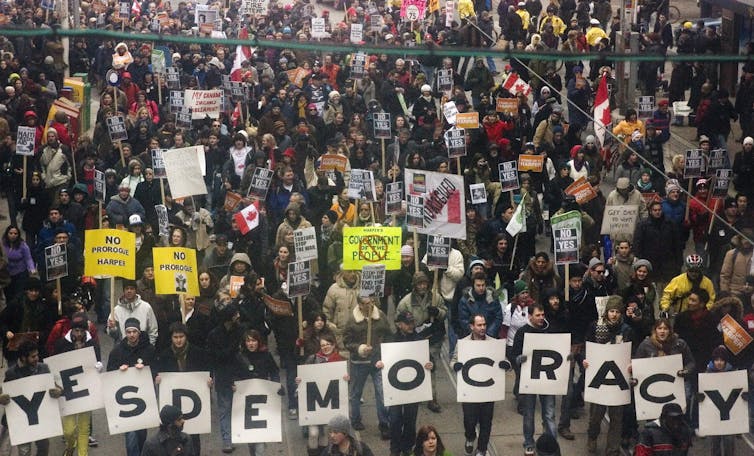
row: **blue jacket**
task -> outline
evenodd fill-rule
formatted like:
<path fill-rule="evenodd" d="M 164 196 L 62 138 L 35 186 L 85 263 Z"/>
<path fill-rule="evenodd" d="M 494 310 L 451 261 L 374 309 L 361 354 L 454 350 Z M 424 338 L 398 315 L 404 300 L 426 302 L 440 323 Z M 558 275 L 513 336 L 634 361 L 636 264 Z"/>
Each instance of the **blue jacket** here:
<path fill-rule="evenodd" d="M 461 328 L 466 332 L 458 337 L 464 336 L 469 333 L 468 324 L 471 316 L 477 314 L 481 314 L 485 316 L 487 325 L 487 335 L 491 337 L 497 338 L 499 330 L 502 324 L 503 320 L 502 308 L 499 301 L 493 294 L 494 290 L 488 286 L 484 296 L 479 296 L 473 293 L 473 285 L 463 292 L 459 305 L 458 315 Z"/>
<path fill-rule="evenodd" d="M 685 204 L 679 200 L 676 204 L 672 204 L 668 199 L 662 201 L 662 207 L 663 213 L 666 219 L 672 222 L 678 226 L 682 224 L 685 217 Z"/>

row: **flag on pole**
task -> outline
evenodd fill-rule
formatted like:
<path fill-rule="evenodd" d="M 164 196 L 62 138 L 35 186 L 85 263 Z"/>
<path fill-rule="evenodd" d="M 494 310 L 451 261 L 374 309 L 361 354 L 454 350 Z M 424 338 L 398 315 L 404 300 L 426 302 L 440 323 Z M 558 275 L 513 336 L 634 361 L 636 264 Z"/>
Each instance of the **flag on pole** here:
<path fill-rule="evenodd" d="M 234 127 L 237 127 L 241 122 L 242 115 L 241 108 L 241 102 L 237 102 L 231 116 L 231 122 Z"/>
<path fill-rule="evenodd" d="M 518 206 L 517 206 L 511 219 L 506 227 L 506 231 L 513 237 L 522 232 L 526 232 L 526 223 L 524 211 L 524 204 L 527 193 L 523 194 L 521 201 Z"/>
<path fill-rule="evenodd" d="M 242 235 L 246 234 L 255 228 L 259 225 L 259 214 L 257 206 L 258 203 L 256 201 L 243 209 L 234 215 L 234 219 Z"/>
<path fill-rule="evenodd" d="M 141 3 L 137 0 L 134 0 L 132 4 L 131 11 L 132 15 L 137 17 L 141 15 L 142 11 Z"/>
<path fill-rule="evenodd" d="M 231 80 L 237 82 L 242 80 L 242 64 L 243 62 L 251 59 L 254 51 L 250 46 L 241 45 L 237 45 L 234 62 L 230 74 Z M 248 39 L 248 29 L 244 27 L 239 33 L 238 38 L 241 39 Z"/>
<path fill-rule="evenodd" d="M 520 78 L 518 74 L 514 72 L 511 72 L 503 83 L 503 88 L 507 90 L 511 94 L 515 96 L 517 93 L 522 92 L 527 96 L 531 93 L 531 89 L 530 85 Z"/>
<path fill-rule="evenodd" d="M 600 146 L 604 145 L 605 136 L 607 127 L 611 122 L 611 112 L 609 102 L 609 95 L 607 87 L 607 74 L 603 74 L 601 78 L 595 98 L 594 107 L 594 126 L 595 134 Z"/>

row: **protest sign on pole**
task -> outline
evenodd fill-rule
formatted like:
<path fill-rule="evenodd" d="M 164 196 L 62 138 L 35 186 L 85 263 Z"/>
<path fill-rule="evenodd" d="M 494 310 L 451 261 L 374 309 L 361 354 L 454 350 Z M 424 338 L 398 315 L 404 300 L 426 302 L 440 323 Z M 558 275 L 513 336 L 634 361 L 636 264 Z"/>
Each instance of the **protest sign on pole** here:
<path fill-rule="evenodd" d="M 182 411 L 184 422 L 183 432 L 191 434 L 206 434 L 211 432 L 211 405 L 209 380 L 211 379 L 210 372 L 193 371 L 191 372 L 163 372 L 159 374 L 160 379 L 159 388 L 159 406 L 160 410 L 166 405 L 174 405 Z M 191 389 L 186 387 L 191 384 Z"/>
<path fill-rule="evenodd" d="M 254 170 L 248 192 L 248 196 L 255 198 L 261 201 L 265 201 L 268 192 L 275 172 L 267 168 L 257 167 Z"/>
<path fill-rule="evenodd" d="M 747 400 L 742 397 L 744 392 L 748 391 L 748 383 L 746 370 L 734 370 L 729 372 L 699 373 L 698 380 L 698 391 L 706 397 L 699 404 L 699 426 L 698 430 L 700 436 L 715 436 L 743 434 L 749 432 L 749 413 Z"/>
<path fill-rule="evenodd" d="M 282 397 L 276 394 L 281 387 L 280 383 L 259 379 L 235 381 L 235 389 L 232 400 L 231 413 L 231 441 L 236 444 L 243 443 L 282 442 L 282 417 L 281 413 Z"/>
<path fill-rule="evenodd" d="M 727 314 L 720 320 L 720 325 L 723 335 L 723 340 L 725 345 L 734 355 L 738 355 L 742 351 L 754 340 L 747 330 L 740 325 L 735 319 L 728 314 Z"/>
<path fill-rule="evenodd" d="M 299 425 L 318 425 L 327 424 L 332 417 L 339 415 L 348 415 L 348 382 L 343 379 L 347 374 L 347 361 L 341 361 L 316 364 L 303 364 L 298 366 L 297 375 L 301 380 L 298 387 Z"/>
<path fill-rule="evenodd" d="M 51 397 L 48 391 L 55 386 L 52 374 L 47 373 L 32 375 L 3 383 L 3 393 L 9 395 L 11 399 L 5 409 L 11 445 L 18 445 L 61 435 L 63 432 L 58 400 Z"/>
<path fill-rule="evenodd" d="M 448 153 L 448 158 L 453 158 L 467 156 L 466 133 L 465 129 L 459 128 L 451 128 L 445 132 L 444 137 L 445 143 Z"/>
<path fill-rule="evenodd" d="M 318 259 L 317 235 L 314 227 L 307 227 L 294 230 L 294 245 L 295 257 L 297 261 L 314 260 Z"/>
<path fill-rule="evenodd" d="M 614 239 L 617 236 L 626 236 L 632 239 L 635 229 L 639 214 L 639 206 L 635 205 L 607 205 L 604 210 L 602 228 L 600 234 L 613 236 Z"/>
<path fill-rule="evenodd" d="M 386 343 L 381 343 L 381 359 L 384 365 L 380 372 L 382 376 L 385 406 L 408 404 L 432 400 L 430 370 L 424 368 L 429 361 L 429 343 L 428 339 L 418 341 Z"/>
<path fill-rule="evenodd" d="M 102 387 L 109 433 L 112 435 L 157 427 L 160 423 L 159 413 L 153 380 L 150 365 L 142 368 L 130 367 L 126 371 L 117 370 L 101 373 Z"/>
<path fill-rule="evenodd" d="M 16 148 L 16 154 L 26 156 L 34 156 L 35 141 L 36 129 L 33 127 L 19 126 L 17 131 Z"/>
<path fill-rule="evenodd" d="M 570 211 L 562 214 L 551 216 L 551 225 L 553 232 L 556 264 L 569 264 L 578 262 L 581 239 L 581 215 L 579 211 Z"/>
<path fill-rule="evenodd" d="M 564 191 L 565 194 L 574 196 L 576 200 L 577 204 L 581 205 L 585 204 L 598 196 L 591 184 L 583 175 L 567 187 Z"/>
<path fill-rule="evenodd" d="M 372 226 L 374 227 L 344 227 L 343 232 L 343 270 L 361 270 L 363 266 L 371 264 L 384 264 L 387 270 L 400 270 L 400 249 L 402 245 L 402 229 L 397 227 Z"/>
<path fill-rule="evenodd" d="M 716 170 L 730 167 L 729 157 L 727 149 L 714 149 L 710 151 L 708 163 L 706 169 L 706 175 L 710 176 L 715 174 Z"/>
<path fill-rule="evenodd" d="M 106 191 L 105 176 L 103 172 L 95 168 L 94 173 L 94 192 L 95 200 L 100 202 L 104 202 Z"/>
<path fill-rule="evenodd" d="M 652 118 L 655 107 L 655 96 L 640 96 L 636 98 L 637 114 L 638 119 L 647 119 Z"/>
<path fill-rule="evenodd" d="M 517 117 L 519 108 L 518 98 L 508 98 L 498 97 L 496 100 L 496 111 L 513 117 Z"/>
<path fill-rule="evenodd" d="M 499 179 L 501 186 L 501 191 L 512 191 L 520 188 L 518 173 L 518 164 L 516 160 L 512 161 L 502 162 L 498 164 Z"/>
<path fill-rule="evenodd" d="M 350 42 L 354 44 L 358 44 L 362 42 L 363 38 L 363 24 L 359 23 L 350 23 Z"/>
<path fill-rule="evenodd" d="M 348 197 L 354 199 L 363 200 L 373 202 L 377 200 L 374 182 L 374 176 L 372 170 L 351 169 L 350 175 L 350 179 L 348 187 Z"/>
<path fill-rule="evenodd" d="M 351 62 L 351 77 L 354 79 L 362 79 L 366 73 L 366 63 L 367 57 L 366 53 L 358 52 L 353 55 Z M 358 24 L 352 24 L 352 28 L 354 25 Z M 352 29 L 352 35 L 353 33 L 353 28 Z"/>
<path fill-rule="evenodd" d="M 128 139 L 128 134 L 125 123 L 125 119 L 122 114 L 117 114 L 106 118 L 106 122 L 109 136 L 112 142 L 120 141 L 124 141 Z"/>
<path fill-rule="evenodd" d="M 165 54 L 163 50 L 157 49 L 151 49 L 151 56 L 152 72 L 155 73 L 161 74 L 165 73 L 166 67 Z"/>
<path fill-rule="evenodd" d="M 197 270 L 196 253 L 196 249 L 186 248 L 161 247 L 159 248 L 152 248 L 156 294 L 179 294 L 186 293 L 195 296 L 199 295 L 198 275 Z"/>
<path fill-rule="evenodd" d="M 712 198 L 723 198 L 727 196 L 730 184 L 733 177 L 732 169 L 715 169 L 714 185 L 712 189 Z"/>
<path fill-rule="evenodd" d="M 192 120 L 201 120 L 208 116 L 213 119 L 218 119 L 221 111 L 222 111 L 223 89 L 216 89 L 212 90 L 185 90 L 185 103 L 192 111 Z"/>
<path fill-rule="evenodd" d="M 371 264 L 362 266 L 362 274 L 361 278 L 359 296 L 364 297 L 381 297 L 384 295 L 384 291 L 386 280 L 386 269 L 384 264 Z"/>
<path fill-rule="evenodd" d="M 482 204 L 487 202 L 487 192 L 484 183 L 479 183 L 477 184 L 473 184 L 469 185 L 469 189 L 471 196 L 471 204 Z"/>
<path fill-rule="evenodd" d="M 682 354 L 675 354 L 661 357 L 632 359 L 631 363 L 633 376 L 638 383 L 634 390 L 636 414 L 638 420 L 653 420 L 659 418 L 664 404 L 671 402 L 679 404 L 684 411 L 686 407 L 684 379 L 675 374 L 683 368 Z"/>
<path fill-rule="evenodd" d="M 585 373 L 585 387 L 584 402 L 613 406 L 631 404 L 631 390 L 628 380 L 630 376 L 628 370 L 631 363 L 631 343 L 605 344 L 586 342 L 586 358 L 590 364 Z"/>
<path fill-rule="evenodd" d="M 312 38 L 325 38 L 329 35 L 326 31 L 326 23 L 325 18 L 315 18 L 317 17 L 311 19 L 311 34 Z"/>
<path fill-rule="evenodd" d="M 417 195 L 406 195 L 407 206 L 406 215 L 406 222 L 407 226 L 417 228 L 424 228 L 424 198 Z"/>
<path fill-rule="evenodd" d="M 377 139 L 390 139 L 392 136 L 392 132 L 391 117 L 390 113 L 381 112 L 373 113 L 373 119 L 374 137 Z"/>
<path fill-rule="evenodd" d="M 505 399 L 506 371 L 499 368 L 499 363 L 505 359 L 506 345 L 505 339 L 496 339 L 489 337 L 482 341 L 463 339 L 458 340 L 457 349 L 457 361 L 464 366 L 456 373 L 457 385 L 457 393 L 456 398 L 458 402 L 473 403 L 500 401 Z"/>
<path fill-rule="evenodd" d="M 86 230 L 84 253 L 84 274 L 89 276 L 102 275 L 114 277 L 121 277 L 135 281 L 136 255 L 135 233 L 127 231 L 114 229 L 97 229 L 95 230 Z"/>
<path fill-rule="evenodd" d="M 152 149 L 151 152 L 152 163 L 152 167 L 154 174 L 154 178 L 166 178 L 167 176 L 164 163 L 162 156 L 163 152 L 169 149 Z"/>
<path fill-rule="evenodd" d="M 403 195 L 403 182 L 395 182 L 391 183 L 388 183 L 385 193 L 385 215 L 392 215 L 400 213 L 402 209 Z"/>
<path fill-rule="evenodd" d="M 450 251 L 451 251 L 451 238 L 440 236 L 428 235 L 427 246 L 427 256 L 426 265 L 431 268 L 436 268 L 445 269 L 448 267 Z"/>
<path fill-rule="evenodd" d="M 169 224 L 167 210 L 166 206 L 161 204 L 155 206 L 158 222 L 158 236 L 168 236 L 169 232 L 168 228 Z"/>
<path fill-rule="evenodd" d="M 68 275 L 68 268 L 67 249 L 66 244 L 55 244 L 45 248 L 45 259 L 47 276 L 47 280 L 50 281 L 65 277 Z"/>
<path fill-rule="evenodd" d="M 691 149 L 685 151 L 684 170 L 683 175 L 684 179 L 697 178 L 703 177 L 704 169 L 704 159 L 702 149 Z"/>
<path fill-rule="evenodd" d="M 370 30 L 373 32 L 380 32 L 383 26 L 383 18 L 380 14 L 376 13 L 372 13 L 374 14 L 370 14 L 369 18 L 370 22 Z"/>
<path fill-rule="evenodd" d="M 526 333 L 524 337 L 524 342 L 522 354 L 528 358 L 521 365 L 519 388 L 520 394 L 536 394 L 565 395 L 568 388 L 570 361 L 566 361 L 571 349 L 571 333 L 559 334 L 535 333 Z"/>
<path fill-rule="evenodd" d="M 405 169 L 404 176 L 406 194 L 423 196 L 424 200 L 423 205 L 424 226 L 417 231 L 422 234 L 436 234 L 458 239 L 466 239 L 466 218 L 464 189 L 465 189 L 463 176 L 410 169 Z"/>
<path fill-rule="evenodd" d="M 287 271 L 287 277 L 288 297 L 290 298 L 308 295 L 310 293 L 311 279 L 312 279 L 310 261 L 306 260 L 289 263 Z"/>
<path fill-rule="evenodd" d="M 444 92 L 449 92 L 452 90 L 454 81 L 453 80 L 453 69 L 439 69 L 437 75 L 437 87 L 439 91 Z"/>
<path fill-rule="evenodd" d="M 196 147 L 204 147 L 202 146 L 193 146 L 176 149 L 165 150 L 162 155 L 171 192 L 173 198 L 179 198 L 206 194 L 206 187 L 199 162 Z"/>
<path fill-rule="evenodd" d="M 457 113 L 455 119 L 455 125 L 457 128 L 468 129 L 479 129 L 479 112 L 465 112 L 463 113 Z"/>
<path fill-rule="evenodd" d="M 179 90 L 171 90 L 169 94 L 169 100 L 170 112 L 175 113 L 180 112 L 183 108 L 185 104 L 184 92 Z M 171 67 L 169 67 L 167 75 L 169 83 L 171 74 Z"/>
<path fill-rule="evenodd" d="M 531 171 L 536 172 L 542 172 L 544 165 L 544 160 L 545 156 L 541 155 L 536 155 L 520 154 L 518 158 L 518 171 L 521 172 Z"/>
<path fill-rule="evenodd" d="M 456 117 L 458 114 L 458 110 L 455 101 L 451 101 L 446 102 L 443 106 L 443 116 L 451 126 L 456 124 Z"/>

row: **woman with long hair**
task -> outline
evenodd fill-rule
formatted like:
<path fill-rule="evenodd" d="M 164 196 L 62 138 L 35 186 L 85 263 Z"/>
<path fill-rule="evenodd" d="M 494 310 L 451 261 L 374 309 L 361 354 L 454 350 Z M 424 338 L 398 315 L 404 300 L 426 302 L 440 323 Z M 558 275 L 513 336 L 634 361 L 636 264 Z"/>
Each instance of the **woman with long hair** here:
<path fill-rule="evenodd" d="M 36 266 L 32 257 L 30 249 L 26 242 L 22 239 L 20 230 L 16 225 L 11 225 L 6 228 L 2 238 L 2 245 L 4 253 L 8 263 L 7 268 L 10 278 L 10 283 L 5 289 L 6 298 L 10 300 L 23 290 L 29 276 L 37 273 Z"/>
<path fill-rule="evenodd" d="M 432 425 L 423 425 L 417 430 L 416 443 L 413 452 L 413 456 L 453 456 L 445 447 L 436 428 Z"/>

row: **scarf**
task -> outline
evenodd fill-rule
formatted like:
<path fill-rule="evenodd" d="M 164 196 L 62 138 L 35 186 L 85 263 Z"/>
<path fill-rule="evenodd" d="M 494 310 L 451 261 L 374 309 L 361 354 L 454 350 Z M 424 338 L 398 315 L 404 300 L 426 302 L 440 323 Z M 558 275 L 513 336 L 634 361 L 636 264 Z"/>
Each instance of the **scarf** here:
<path fill-rule="evenodd" d="M 652 187 L 652 183 L 651 180 L 645 184 L 645 182 L 644 184 L 640 178 L 636 183 L 636 186 L 642 193 L 650 191 Z"/>
<path fill-rule="evenodd" d="M 330 355 L 325 355 L 321 350 L 315 354 L 315 363 L 319 364 L 320 363 L 324 363 L 342 361 L 344 360 L 341 355 L 337 351 L 333 351 Z"/>
<path fill-rule="evenodd" d="M 650 337 L 653 345 L 657 348 L 658 352 L 658 356 L 665 356 L 671 354 L 672 347 L 675 341 L 675 336 L 671 334 L 665 342 L 660 341 L 656 338 L 656 334 L 653 333 Z"/>
<path fill-rule="evenodd" d="M 580 161 L 575 158 L 572 161 L 573 166 L 576 171 L 579 172 L 580 172 L 585 163 L 585 160 Z"/>
<path fill-rule="evenodd" d="M 187 340 L 183 348 L 178 349 L 174 346 L 170 346 L 175 356 L 179 371 L 183 372 L 186 370 L 186 366 L 187 354 L 189 343 Z"/>

